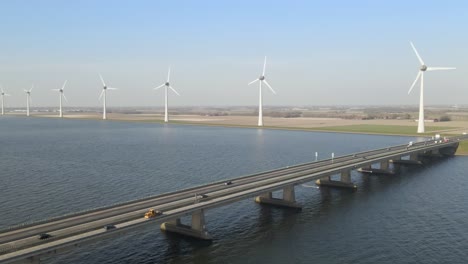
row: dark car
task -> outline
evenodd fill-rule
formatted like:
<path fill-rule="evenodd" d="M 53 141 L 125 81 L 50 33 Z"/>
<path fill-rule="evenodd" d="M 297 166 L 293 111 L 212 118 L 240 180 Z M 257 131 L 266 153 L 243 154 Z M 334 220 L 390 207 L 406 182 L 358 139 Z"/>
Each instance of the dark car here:
<path fill-rule="evenodd" d="M 232 181 L 228 181 L 223 184 L 225 185 L 231 185 L 232 183 Z"/>
<path fill-rule="evenodd" d="M 50 236 L 52 235 L 45 233 L 41 233 L 43 234 L 40 234 L 39 233 L 38 238 L 42 240 L 45 239 L 52 237 Z"/>
<path fill-rule="evenodd" d="M 114 225 L 105 225 L 104 228 L 106 230 L 111 230 L 116 228 L 116 226 Z"/>

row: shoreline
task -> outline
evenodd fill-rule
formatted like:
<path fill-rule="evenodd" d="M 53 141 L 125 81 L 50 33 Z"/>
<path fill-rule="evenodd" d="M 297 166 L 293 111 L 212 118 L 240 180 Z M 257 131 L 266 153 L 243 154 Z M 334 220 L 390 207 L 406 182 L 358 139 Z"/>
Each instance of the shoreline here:
<path fill-rule="evenodd" d="M 366 135 L 389 136 L 414 137 L 430 137 L 436 133 L 443 133 L 462 129 L 459 127 L 455 127 L 439 131 L 427 132 L 423 134 L 386 133 L 363 131 L 351 131 L 327 129 L 327 126 L 319 127 L 302 127 L 280 126 L 268 126 L 259 127 L 255 125 L 232 124 L 226 123 L 216 123 L 196 122 L 192 122 L 187 119 L 181 120 L 173 120 L 166 123 L 161 119 L 131 119 L 133 116 L 126 116 L 123 118 L 113 118 L 111 117 L 105 120 L 101 119 L 97 116 L 88 115 L 78 116 L 69 115 L 62 118 L 55 116 L 38 114 L 40 115 L 31 115 L 28 117 L 39 118 L 50 118 L 72 120 L 90 120 L 99 121 L 122 122 L 152 123 L 157 124 L 170 124 L 181 125 L 198 126 L 215 127 L 234 128 L 257 129 L 282 130 L 289 131 L 295 131 L 327 133 L 336 133 L 353 134 Z M 456 156 L 468 156 L 468 143 L 465 150 L 461 151 L 457 151 Z M 27 117 L 21 115 L 11 114 L 6 116 L 19 117 Z M 401 125 L 380 125 L 383 126 L 403 126 Z M 450 137 L 450 134 L 446 135 Z"/>

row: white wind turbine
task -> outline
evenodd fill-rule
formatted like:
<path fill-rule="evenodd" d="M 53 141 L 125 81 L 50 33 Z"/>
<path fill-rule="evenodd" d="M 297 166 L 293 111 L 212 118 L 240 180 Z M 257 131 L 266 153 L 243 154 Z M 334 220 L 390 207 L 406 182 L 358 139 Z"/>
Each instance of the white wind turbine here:
<path fill-rule="evenodd" d="M 424 72 L 426 71 L 447 70 L 453 70 L 457 68 L 449 67 L 427 67 L 427 66 L 422 59 L 419 54 L 412 42 L 410 42 L 411 45 L 421 65 L 418 73 L 415 80 L 411 86 L 411 87 L 408 92 L 408 94 L 410 93 L 419 79 L 421 84 L 420 91 L 419 117 L 418 122 L 418 128 L 417 133 L 423 133 L 425 132 L 424 121 L 424 102 L 423 98 L 424 92 Z"/>
<path fill-rule="evenodd" d="M 105 83 L 101 75 L 99 74 L 101 81 L 102 81 L 103 89 L 99 97 L 99 101 L 102 97 L 103 99 L 103 119 L 105 120 L 107 118 L 106 115 L 106 90 L 117 90 L 117 88 L 108 87 Z"/>
<path fill-rule="evenodd" d="M 165 87 L 165 115 L 164 122 L 168 122 L 168 88 L 172 90 L 176 95 L 180 96 L 180 94 L 171 86 L 169 81 L 170 79 L 170 68 L 169 66 L 168 72 L 167 81 L 161 85 L 153 89 L 155 90 Z"/>
<path fill-rule="evenodd" d="M 266 83 L 264 84 L 274 93 L 272 94 L 276 94 L 276 93 L 273 89 L 268 83 L 265 78 L 266 61 L 266 57 L 265 55 L 264 65 L 262 75 L 257 78 L 259 79 L 256 79 L 248 84 L 249 85 L 250 85 L 258 81 L 259 81 L 259 113 L 258 126 L 263 126 L 263 122 L 262 103 L 262 83 Z"/>
<path fill-rule="evenodd" d="M 27 97 L 27 110 L 26 115 L 29 116 L 30 114 L 30 109 L 29 111 L 30 107 L 31 97 L 31 92 L 34 86 L 33 84 L 29 90 L 26 90 L 25 88 L 24 92 L 26 93 Z"/>
<path fill-rule="evenodd" d="M 8 93 L 7 95 L 3 89 L 4 88 L 0 86 L 1 94 L 0 92 L 1 96 L 1 104 L 2 102 L 1 111 L 1 115 L 4 115 L 4 97 L 6 96 L 10 96 Z"/>
<path fill-rule="evenodd" d="M 51 89 L 54 91 L 58 91 L 59 93 L 59 117 L 63 118 L 62 105 L 62 96 L 68 104 L 68 101 L 64 94 L 64 89 L 67 82 L 67 80 L 66 79 L 61 89 Z"/>

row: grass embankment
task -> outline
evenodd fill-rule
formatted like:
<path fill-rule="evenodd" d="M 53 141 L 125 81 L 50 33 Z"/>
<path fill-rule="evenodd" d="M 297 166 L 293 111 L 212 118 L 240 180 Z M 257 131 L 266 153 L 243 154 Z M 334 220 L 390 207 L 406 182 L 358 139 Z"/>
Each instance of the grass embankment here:
<path fill-rule="evenodd" d="M 422 135 L 416 133 L 416 126 L 409 126 L 387 125 L 375 125 L 361 124 L 359 125 L 336 126 L 320 127 L 314 128 L 314 130 L 325 131 L 342 132 L 365 133 L 374 134 L 397 135 L 402 135 L 415 136 Z M 431 135 L 435 132 L 449 130 L 455 128 L 451 127 L 435 127 L 431 126 L 425 128 L 426 132 L 425 135 Z"/>
<path fill-rule="evenodd" d="M 338 132 L 365 133 L 374 134 L 399 135 L 418 136 L 424 135 L 425 136 L 432 136 L 436 133 L 443 133 L 449 130 L 455 130 L 458 128 L 448 127 L 437 127 L 435 126 L 425 127 L 426 133 L 422 134 L 417 134 L 414 126 L 405 126 L 377 125 L 368 125 L 364 124 L 362 125 L 336 126 L 324 127 L 319 128 L 315 128 L 315 130 L 329 131 Z M 468 155 L 468 141 L 461 141 L 455 155 Z M 446 135 L 442 134 L 441 136 L 447 136 L 449 137 L 454 135 Z"/>
<path fill-rule="evenodd" d="M 463 155 L 468 156 L 468 141 L 462 141 L 462 143 L 461 141 L 457 150 L 456 155 Z"/>

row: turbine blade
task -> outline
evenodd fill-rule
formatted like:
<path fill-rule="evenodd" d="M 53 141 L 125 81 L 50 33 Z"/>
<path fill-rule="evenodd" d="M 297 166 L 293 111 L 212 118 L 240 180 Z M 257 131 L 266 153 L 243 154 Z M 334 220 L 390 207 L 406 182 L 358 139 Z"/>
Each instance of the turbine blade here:
<path fill-rule="evenodd" d="M 108 87 L 106 88 L 109 90 L 118 90 L 118 88 Z"/>
<path fill-rule="evenodd" d="M 62 93 L 62 95 L 66 102 L 68 103 L 68 101 L 64 93 Z"/>
<path fill-rule="evenodd" d="M 62 91 L 64 89 L 67 83 L 67 81 L 66 79 L 62 87 Z"/>
<path fill-rule="evenodd" d="M 420 56 L 413 43 L 411 41 L 410 43 L 418 59 L 421 64 L 422 65 L 424 65 L 425 64 L 421 57 Z"/>
<path fill-rule="evenodd" d="M 50 89 L 53 91 L 60 91 L 60 89 Z"/>
<path fill-rule="evenodd" d="M 10 94 L 6 94 L 5 92 L 4 96 L 12 96 Z"/>
<path fill-rule="evenodd" d="M 420 70 L 417 75 L 415 80 L 411 86 L 408 92 L 409 95 L 410 93 L 419 79 L 422 73 Z"/>
<path fill-rule="evenodd" d="M 33 84 L 30 89 L 29 92 L 31 92 L 34 87 L 34 84 Z"/>
<path fill-rule="evenodd" d="M 103 89 L 99 97 L 99 99 L 100 101 L 105 91 L 104 89 Z"/>
<path fill-rule="evenodd" d="M 454 70 L 457 68 L 453 67 L 429 67 L 428 66 L 427 71 L 431 71 L 444 70 Z"/>
<path fill-rule="evenodd" d="M 262 75 L 263 77 L 265 74 L 266 66 L 266 62 L 267 58 L 265 55 L 264 64 Z"/>
<path fill-rule="evenodd" d="M 169 86 L 170 89 L 179 96 L 181 95 L 171 86 Z"/>
<path fill-rule="evenodd" d="M 107 85 L 105 83 L 102 76 L 100 75 L 102 74 L 99 74 L 101 81 L 104 87 L 105 86 Z"/>
<path fill-rule="evenodd" d="M 272 92 L 273 94 L 277 94 L 276 93 L 266 80 L 263 80 L 263 81 Z"/>
<path fill-rule="evenodd" d="M 163 83 L 163 84 L 153 89 L 156 90 L 161 88 L 166 85 L 165 84 L 165 83 Z"/>
<path fill-rule="evenodd" d="M 29 90 L 24 89 L 24 91 L 26 94 Z"/>
<path fill-rule="evenodd" d="M 169 66 L 168 73 L 167 82 L 169 82 L 170 78 L 171 69 Z"/>
<path fill-rule="evenodd" d="M 250 85 L 258 81 L 259 81 L 259 79 L 255 79 L 255 80 L 247 84 Z"/>

